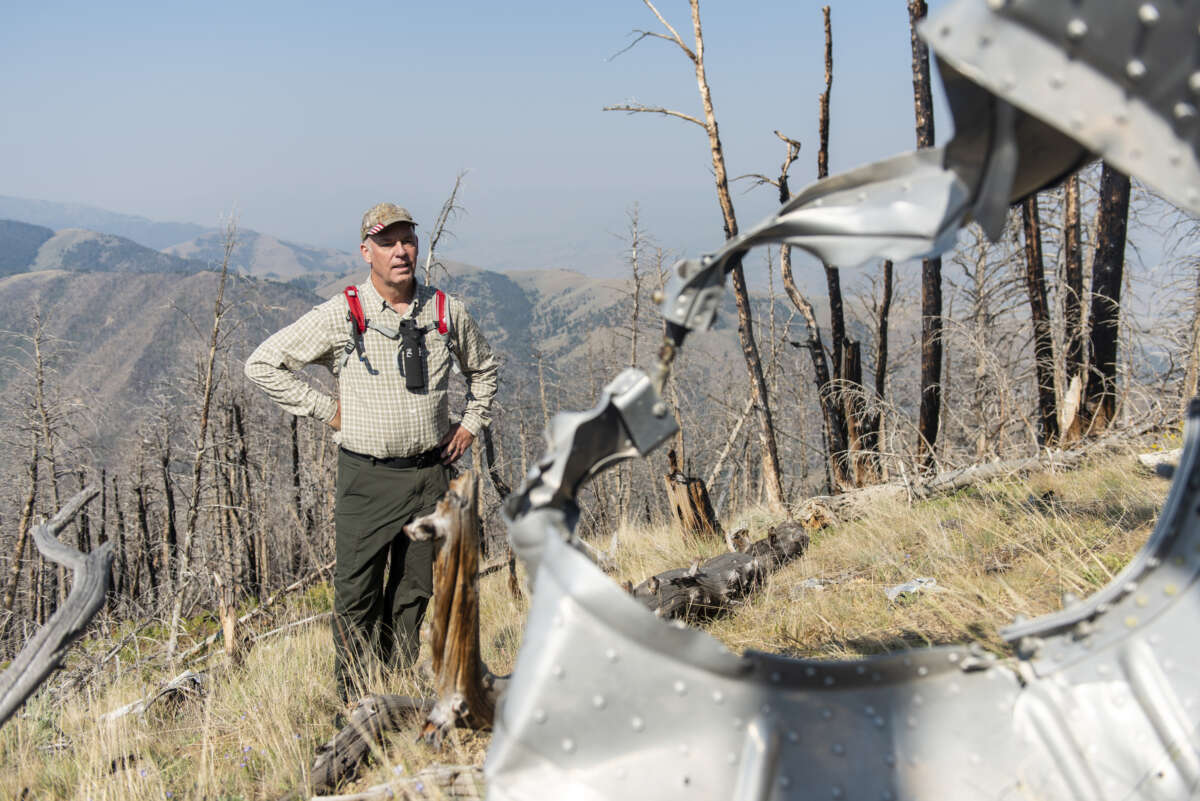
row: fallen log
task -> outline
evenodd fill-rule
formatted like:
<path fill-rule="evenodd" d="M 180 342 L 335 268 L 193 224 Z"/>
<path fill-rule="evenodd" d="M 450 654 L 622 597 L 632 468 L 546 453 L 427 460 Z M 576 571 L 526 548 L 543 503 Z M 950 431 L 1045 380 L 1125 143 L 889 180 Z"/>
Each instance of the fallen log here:
<path fill-rule="evenodd" d="M 807 499 L 799 507 L 795 515 L 805 529 L 812 531 L 857 519 L 884 503 L 913 499 L 924 499 L 947 494 L 988 481 L 1013 477 L 1048 468 L 1059 469 L 1077 466 L 1085 457 L 1097 447 L 1095 443 L 1090 446 L 1041 456 L 1027 457 L 959 468 L 940 473 L 926 481 L 914 484 L 892 483 L 869 486 L 830 496 L 815 496 Z"/>
<path fill-rule="evenodd" d="M 56 537 L 85 504 L 99 493 L 98 487 L 87 487 L 71 498 L 51 520 L 34 527 L 33 536 L 37 549 L 46 560 L 74 569 L 74 582 L 69 596 L 45 625 L 29 640 L 0 677 L 0 727 L 4 724 L 24 702 L 60 666 L 68 648 L 81 637 L 90 621 L 104 604 L 111 579 L 112 542 L 105 543 L 86 555 L 75 549 L 58 541 Z"/>
<path fill-rule="evenodd" d="M 788 521 L 771 529 L 767 536 L 746 546 L 744 550 L 719 555 L 685 568 L 672 569 L 652 576 L 631 589 L 631 594 L 660 617 L 693 621 L 708 619 L 729 610 L 761 585 L 766 576 L 803 554 L 810 543 L 810 537 L 799 523 Z"/>
<path fill-rule="evenodd" d="M 143 716 L 155 704 L 161 701 L 169 701 L 178 702 L 188 697 L 204 694 L 207 681 L 207 675 L 187 670 L 175 677 L 153 692 L 142 698 L 99 716 L 98 723 L 111 722 L 129 715 Z"/>
<path fill-rule="evenodd" d="M 329 796 L 314 795 L 309 801 L 388 801 L 392 799 L 399 801 L 415 801 L 427 799 L 447 799 L 453 801 L 477 801 L 483 798 L 485 789 L 482 767 L 473 765 L 433 765 L 410 777 L 396 778 L 387 783 L 373 786 L 355 793 Z"/>
<path fill-rule="evenodd" d="M 381 742 L 384 732 L 397 730 L 417 724 L 433 707 L 434 700 L 395 695 L 373 695 L 359 700 L 352 711 L 348 724 L 329 741 L 318 747 L 312 768 L 310 780 L 313 793 L 318 795 L 334 789 L 343 782 L 353 779 L 362 763 Z"/>

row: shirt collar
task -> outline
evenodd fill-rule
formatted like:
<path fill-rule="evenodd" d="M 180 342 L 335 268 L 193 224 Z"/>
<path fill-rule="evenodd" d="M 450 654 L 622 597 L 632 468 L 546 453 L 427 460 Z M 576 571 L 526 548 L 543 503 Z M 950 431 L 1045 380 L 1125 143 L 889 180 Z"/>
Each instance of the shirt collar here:
<path fill-rule="evenodd" d="M 373 285 L 370 274 L 367 279 L 357 287 L 364 311 L 369 319 L 371 314 L 389 310 L 394 314 L 399 313 L 387 303 Z M 414 274 L 414 280 L 416 284 L 412 302 L 404 314 L 398 316 L 402 319 L 408 317 L 416 317 L 424 307 L 428 297 L 432 294 L 432 290 L 420 283 L 419 279 Z"/>

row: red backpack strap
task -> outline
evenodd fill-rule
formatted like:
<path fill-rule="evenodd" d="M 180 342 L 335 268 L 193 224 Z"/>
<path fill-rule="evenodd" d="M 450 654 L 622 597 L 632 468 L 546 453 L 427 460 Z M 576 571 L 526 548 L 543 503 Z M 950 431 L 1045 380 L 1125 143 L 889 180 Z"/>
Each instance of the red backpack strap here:
<path fill-rule="evenodd" d="M 344 295 L 348 303 L 350 318 L 353 322 L 357 331 L 360 335 L 364 333 L 367 326 L 367 322 L 362 307 L 356 287 L 352 286 L 347 286 L 344 290 Z"/>
<path fill-rule="evenodd" d="M 439 334 L 446 335 L 449 329 L 447 321 L 446 306 L 447 308 L 447 301 L 445 293 L 440 290 L 436 290 L 435 295 L 435 300 L 437 316 L 437 330 Z"/>

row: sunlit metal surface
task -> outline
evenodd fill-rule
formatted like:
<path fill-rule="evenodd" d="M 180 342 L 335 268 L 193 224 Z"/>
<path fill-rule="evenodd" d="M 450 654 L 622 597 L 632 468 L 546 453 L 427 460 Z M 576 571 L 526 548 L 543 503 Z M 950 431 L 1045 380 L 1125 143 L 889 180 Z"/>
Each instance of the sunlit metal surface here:
<path fill-rule="evenodd" d="M 1196 157 L 1200 2 L 1089 2 L 1062 0 L 957 0 L 922 26 L 938 58 L 957 134 L 944 148 L 899 156 L 813 184 L 764 222 L 705 258 L 675 264 L 661 303 L 669 334 L 654 381 L 634 369 L 619 375 L 590 412 L 556 416 L 547 433 L 548 451 L 504 510 L 514 547 L 530 569 L 536 588 L 518 664 L 499 708 L 486 766 L 490 797 L 507 801 L 538 799 L 722 798 L 745 799 L 1177 799 L 1200 796 L 1200 402 L 1189 409 L 1184 453 L 1158 527 L 1141 553 L 1112 583 L 1087 601 L 1004 631 L 1016 654 L 1000 661 L 970 646 L 935 648 L 852 662 L 806 662 L 752 651 L 738 658 L 704 633 L 665 624 L 624 593 L 572 545 L 579 484 L 619 459 L 646 454 L 675 430 L 660 391 L 687 331 L 711 327 L 729 271 L 752 246 L 787 242 L 843 267 L 875 257 L 901 260 L 940 253 L 953 245 L 955 230 L 974 219 L 993 237 L 998 236 L 1009 202 L 1044 187 L 1097 153 L 1195 213 L 1200 213 L 1200 172 Z"/>
<path fill-rule="evenodd" d="M 1200 796 L 1200 583 L 1200 405 L 1192 405 L 1181 466 L 1155 533 L 1129 568 L 1095 597 L 1062 612 L 1008 630 L 1018 655 L 1001 661 L 968 646 L 933 648 L 850 662 L 796 660 L 753 651 L 736 657 L 705 633 L 666 624 L 637 603 L 571 545 L 561 517 L 543 518 L 537 587 L 512 683 L 501 703 L 486 767 L 490 797 L 510 801 L 554 798 L 909 799 L 1178 799 Z"/>

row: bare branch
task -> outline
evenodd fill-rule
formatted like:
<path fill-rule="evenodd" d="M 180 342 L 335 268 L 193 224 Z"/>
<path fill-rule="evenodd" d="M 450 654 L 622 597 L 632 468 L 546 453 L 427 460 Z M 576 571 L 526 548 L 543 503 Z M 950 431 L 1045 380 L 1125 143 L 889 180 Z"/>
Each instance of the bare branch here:
<path fill-rule="evenodd" d="M 611 61 L 629 51 L 645 38 L 658 38 L 669 42 L 676 43 L 676 41 L 667 35 L 655 32 L 636 29 L 630 32 L 638 36 L 629 44 L 608 57 L 605 61 Z"/>
<path fill-rule="evenodd" d="M 764 185 L 768 185 L 779 188 L 779 180 L 770 178 L 766 175 L 755 173 L 737 176 L 732 179 L 733 183 L 744 179 L 754 179 L 754 183 L 746 190 L 748 192 L 755 188 Z"/>
<path fill-rule="evenodd" d="M 428 245 L 426 261 L 424 267 L 426 285 L 432 283 L 432 269 L 441 263 L 434 261 L 434 254 L 443 234 L 453 237 L 453 232 L 445 229 L 451 219 L 465 209 L 456 203 L 457 194 L 461 187 L 462 181 L 469 170 L 461 170 L 456 176 L 453 188 L 449 196 L 443 205 L 434 224 Z"/>
<path fill-rule="evenodd" d="M 630 113 L 655 113 L 679 118 L 695 124 L 707 130 L 707 125 L 702 121 L 695 117 L 673 110 L 661 107 L 646 106 L 641 104 L 620 104 L 622 105 L 604 106 L 603 111 L 624 111 Z"/>
<path fill-rule="evenodd" d="M 650 0 L 643 0 L 644 4 L 651 10 L 660 22 L 671 34 L 674 41 L 694 63 L 698 62 L 698 54 L 687 47 L 675 29 L 666 20 Z"/>
<path fill-rule="evenodd" d="M 84 632 L 87 625 L 104 604 L 110 580 L 113 544 L 111 540 L 87 555 L 57 540 L 56 536 L 86 503 L 98 494 L 99 488 L 89 487 L 82 490 L 66 503 L 51 520 L 36 527 L 33 532 L 34 542 L 45 559 L 73 569 L 75 578 L 71 593 L 43 628 L 33 636 L 0 677 L 0 725 L 7 721 L 24 702 L 62 662 L 67 650 Z"/>

